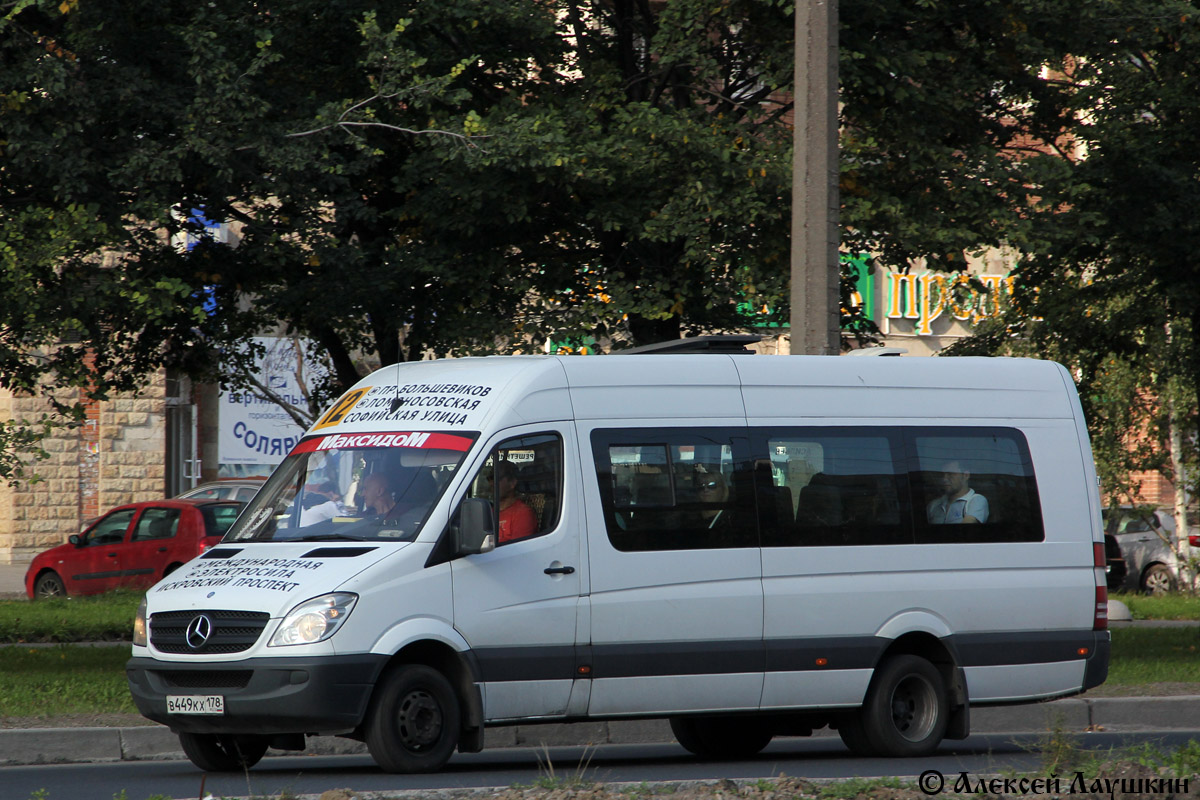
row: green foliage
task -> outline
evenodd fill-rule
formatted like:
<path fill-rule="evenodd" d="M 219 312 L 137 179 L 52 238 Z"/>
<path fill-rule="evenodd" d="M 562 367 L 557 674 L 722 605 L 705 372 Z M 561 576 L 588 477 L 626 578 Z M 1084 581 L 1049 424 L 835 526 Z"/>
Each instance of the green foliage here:
<path fill-rule="evenodd" d="M 314 387 L 311 413 L 359 376 L 367 362 L 385 364 L 436 354 L 541 347 L 545 337 L 568 339 L 617 332 L 639 342 L 693 330 L 746 327 L 735 305 L 743 299 L 786 318 L 790 136 L 782 121 L 791 73 L 791 3 L 772 0 L 655 4 L 514 0 L 378 3 L 299 0 L 282 9 L 220 0 L 180 9 L 142 0 L 121 7 L 33 0 L 14 6 L 0 24 L 0 127 L 0 238 L 8 274 L 0 296 L 17 298 L 2 314 L 35 323 L 0 352 L 0 383 L 31 387 L 51 373 L 54 385 L 77 386 L 94 379 L 96 392 L 130 388 L 159 365 L 237 386 L 251 356 L 235 344 L 278 324 L 321 345 L 332 371 L 329 385 Z M 211 242 L 193 211 L 236 228 L 237 248 Z M 26 357 L 32 348 L 54 345 L 52 363 Z"/>
<path fill-rule="evenodd" d="M 1200 20 L 1195 3 L 1160 0 L 1149 3 L 1126 2 L 1073 6 L 1087 35 L 1076 39 L 1054 82 L 1061 87 L 1059 147 L 1052 152 L 1031 154 L 1019 164 L 1029 190 L 1025 199 L 1025 258 L 1016 272 L 1016 295 L 1004 318 L 971 346 L 983 351 L 1027 353 L 1066 363 L 1078 380 L 1105 491 L 1122 496 L 1134 492 L 1127 473 L 1140 469 L 1159 469 L 1182 485 L 1192 483 L 1188 475 L 1174 475 L 1170 455 L 1186 467 L 1198 460 L 1190 432 L 1195 431 L 1196 393 L 1200 383 L 1200 282 L 1190 253 L 1200 244 L 1200 223 L 1187 210 L 1200 200 L 1200 158 L 1196 150 L 1197 111 L 1193 99 L 1200 83 Z M 1169 443 L 1172 423 L 1183 440 L 1174 454 Z"/>
<path fill-rule="evenodd" d="M 14 646 L 0 648 L 0 670 L 6 677 L 0 688 L 0 717 L 35 717 L 53 714 L 94 713 L 137 713 L 129 693 L 123 666 L 129 657 L 129 648 L 124 646 L 77 646 L 66 645 L 54 647 L 30 647 Z"/>
<path fill-rule="evenodd" d="M 1112 630 L 1112 647 L 1110 667 L 1106 686 L 1135 686 L 1158 683 L 1200 683 L 1200 628 L 1190 626 L 1173 628 L 1121 628 Z"/>
<path fill-rule="evenodd" d="M 0 643 L 127 641 L 131 639 L 133 622 L 137 607 L 143 595 L 136 592 L 113 592 L 101 595 L 72 598 L 54 598 L 32 602 L 22 600 L 0 601 Z"/>
<path fill-rule="evenodd" d="M 817 786 L 816 796 L 822 800 L 850 800 L 861 797 L 869 796 L 879 789 L 900 789 L 903 785 L 898 778 L 886 777 L 882 778 L 854 778 L 828 783 L 823 783 Z"/>
<path fill-rule="evenodd" d="M 1109 595 L 1114 599 L 1119 600 L 1129 608 L 1134 619 L 1141 620 L 1151 619 L 1156 620 L 1200 620 L 1200 598 L 1193 595 L 1181 594 L 1150 595 L 1126 593 Z"/>

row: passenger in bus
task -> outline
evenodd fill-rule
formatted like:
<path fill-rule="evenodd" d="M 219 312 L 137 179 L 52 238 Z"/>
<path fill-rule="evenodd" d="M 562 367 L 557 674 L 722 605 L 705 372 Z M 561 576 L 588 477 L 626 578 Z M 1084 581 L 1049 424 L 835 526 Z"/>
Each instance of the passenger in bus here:
<path fill-rule="evenodd" d="M 533 536 L 537 531 L 537 519 L 532 509 L 517 496 L 518 471 L 514 463 L 507 461 L 499 461 L 496 468 L 497 482 L 495 487 L 498 501 L 499 519 L 498 544 Z"/>
<path fill-rule="evenodd" d="M 719 471 L 700 471 L 696 473 L 695 484 L 699 501 L 705 506 L 700 513 L 702 527 L 714 529 L 728 526 L 732 521 L 730 513 L 724 506 L 728 501 L 730 492 L 725 476 Z"/>
<path fill-rule="evenodd" d="M 944 494 L 931 502 L 927 508 L 928 522 L 935 524 L 982 523 L 988 520 L 989 508 L 987 499 L 969 487 L 970 473 L 959 460 L 950 460 L 942 466 L 941 481 Z"/>
<path fill-rule="evenodd" d="M 341 504 L 342 497 L 336 484 L 331 481 L 324 481 L 317 488 L 306 490 L 300 517 L 300 527 L 306 527 L 327 520 L 331 519 L 344 513 Z"/>

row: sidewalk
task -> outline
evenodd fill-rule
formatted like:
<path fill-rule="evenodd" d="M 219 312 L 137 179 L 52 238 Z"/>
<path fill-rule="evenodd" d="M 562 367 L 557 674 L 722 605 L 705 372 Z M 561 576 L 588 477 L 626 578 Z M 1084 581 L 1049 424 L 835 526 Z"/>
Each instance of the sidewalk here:
<path fill-rule="evenodd" d="M 25 597 L 24 577 L 29 563 L 20 563 L 18 564 L 0 564 L 0 598 L 10 599 L 15 596 Z"/>
<path fill-rule="evenodd" d="M 1166 697 L 1071 698 L 1039 704 L 972 709 L 971 718 L 972 733 L 1041 733 L 1057 727 L 1072 734 L 1092 731 L 1129 732 L 1152 730 L 1183 730 L 1200 732 L 1200 695 Z M 177 737 L 162 725 L 120 727 L 0 729 L 0 766 L 35 764 L 184 759 Z M 666 720 L 648 720 L 514 726 L 487 730 L 486 748 L 595 745 L 674 742 Z M 334 737 L 310 737 L 306 754 L 332 754 L 366 753 L 363 744 Z M 0 565 L 0 598 L 24 597 L 23 579 L 26 565 Z M 834 732 L 822 730 L 816 736 L 837 736 Z M 1142 623 L 1113 623 L 1114 627 Z"/>

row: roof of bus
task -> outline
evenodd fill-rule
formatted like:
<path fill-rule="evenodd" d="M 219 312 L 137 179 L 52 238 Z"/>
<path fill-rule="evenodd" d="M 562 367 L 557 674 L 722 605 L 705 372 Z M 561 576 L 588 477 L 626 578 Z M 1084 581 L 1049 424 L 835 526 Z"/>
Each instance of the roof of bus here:
<path fill-rule="evenodd" d="M 448 430 L 477 431 L 561 419 L 650 419 L 663 417 L 718 420 L 793 417 L 877 418 L 881 417 L 1068 418 L 1077 414 L 1072 384 L 1064 368 L 1052 362 L 1027 359 L 976 358 L 784 356 L 709 354 L 622 354 L 604 356 L 493 356 L 413 362 L 386 367 L 365 378 L 319 419 L 310 432 L 402 430 Z"/>

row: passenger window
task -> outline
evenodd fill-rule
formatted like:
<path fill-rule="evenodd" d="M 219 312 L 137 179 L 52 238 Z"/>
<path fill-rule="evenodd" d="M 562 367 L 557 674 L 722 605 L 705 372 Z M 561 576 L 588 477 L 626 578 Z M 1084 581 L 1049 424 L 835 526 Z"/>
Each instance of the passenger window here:
<path fill-rule="evenodd" d="M 562 444 L 560 436 L 550 433 L 509 439 L 498 445 L 489 455 L 483 467 L 472 481 L 466 497 L 487 499 L 492 504 L 494 529 L 497 533 L 497 546 L 548 533 L 557 526 L 561 508 L 562 486 Z"/>
<path fill-rule="evenodd" d="M 134 509 L 130 509 L 112 513 L 97 523 L 82 536 L 84 546 L 96 546 L 117 544 L 124 541 L 126 531 L 135 513 Z"/>
<path fill-rule="evenodd" d="M 147 508 L 143 512 L 138 522 L 131 541 L 141 541 L 171 538 L 176 534 L 181 513 L 180 509 L 154 508 Z"/>
<path fill-rule="evenodd" d="M 768 455 L 756 462 L 755 481 L 764 546 L 817 546 L 903 544 L 912 542 L 911 528 L 904 510 L 902 483 L 897 474 L 895 454 L 902 452 L 900 439 L 895 433 L 869 428 L 797 428 L 755 432 L 756 451 Z"/>
<path fill-rule="evenodd" d="M 615 430 L 594 430 L 592 444 L 609 539 L 619 551 L 640 551 L 755 547 L 758 541 L 753 492 L 744 429 L 637 429 Z"/>
<path fill-rule="evenodd" d="M 910 432 L 913 467 L 910 475 L 915 497 L 916 538 L 919 543 L 1044 541 L 1044 535 L 1036 484 L 1026 441 L 1020 432 L 1010 429 L 926 429 Z"/>

